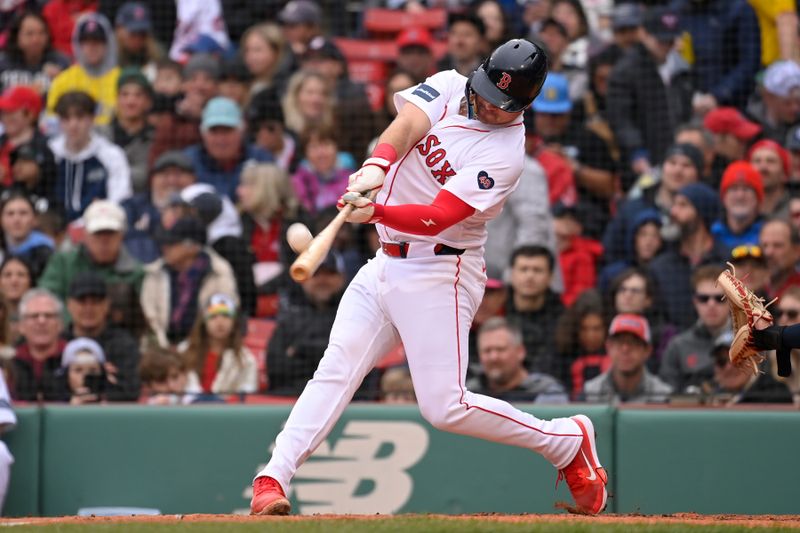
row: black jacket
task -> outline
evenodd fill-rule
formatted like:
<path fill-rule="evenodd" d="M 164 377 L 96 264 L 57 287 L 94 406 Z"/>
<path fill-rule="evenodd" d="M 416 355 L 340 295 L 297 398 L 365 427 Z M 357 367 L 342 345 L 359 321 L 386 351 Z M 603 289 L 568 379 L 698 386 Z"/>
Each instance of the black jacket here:
<path fill-rule="evenodd" d="M 126 330 L 114 327 L 106 327 L 98 336 L 93 338 L 103 348 L 107 361 L 115 366 L 117 370 L 116 379 L 117 384 L 106 383 L 105 393 L 105 399 L 109 401 L 137 401 L 140 393 L 140 382 L 139 373 L 140 351 L 136 339 Z M 70 340 L 75 337 L 70 326 L 69 336 Z"/>
<path fill-rule="evenodd" d="M 542 308 L 536 311 L 526 312 L 517 311 L 514 307 L 513 298 L 513 290 L 509 288 L 509 294 L 506 305 L 506 319 L 516 322 L 523 335 L 523 341 L 526 351 L 525 366 L 529 372 L 538 372 L 560 377 L 563 373 L 557 360 L 554 334 L 558 320 L 564 311 L 564 307 L 559 294 L 549 290 Z"/>

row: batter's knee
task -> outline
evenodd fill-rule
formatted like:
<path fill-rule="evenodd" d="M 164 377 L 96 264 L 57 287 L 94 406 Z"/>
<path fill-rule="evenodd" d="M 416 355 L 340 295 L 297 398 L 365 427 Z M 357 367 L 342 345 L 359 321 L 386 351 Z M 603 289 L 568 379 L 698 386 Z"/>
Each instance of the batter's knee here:
<path fill-rule="evenodd" d="M 453 432 L 457 432 L 466 410 L 465 406 L 459 403 L 458 398 L 448 398 L 447 400 L 439 399 L 435 402 L 428 404 L 419 403 L 421 413 L 424 419 L 430 423 L 433 427 L 442 431 Z"/>

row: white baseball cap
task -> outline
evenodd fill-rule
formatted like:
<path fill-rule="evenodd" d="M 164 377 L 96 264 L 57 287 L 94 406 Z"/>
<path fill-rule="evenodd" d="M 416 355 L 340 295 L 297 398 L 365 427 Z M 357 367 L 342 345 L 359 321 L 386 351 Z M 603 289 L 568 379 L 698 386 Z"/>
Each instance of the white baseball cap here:
<path fill-rule="evenodd" d="M 787 60 L 785 61 L 778 61 L 770 65 L 765 72 L 763 84 L 765 89 L 771 93 L 781 97 L 785 97 L 789 96 L 793 89 L 800 88 L 800 65 L 792 61 Z"/>
<path fill-rule="evenodd" d="M 62 354 L 61 366 L 65 368 L 74 363 L 87 363 L 96 362 L 102 365 L 106 360 L 104 351 L 100 345 L 94 340 L 86 337 L 79 337 L 67 343 Z"/>
<path fill-rule="evenodd" d="M 87 233 L 94 233 L 102 231 L 124 231 L 126 227 L 126 215 L 123 209 L 115 203 L 108 200 L 94 200 L 85 211 L 83 217 Z"/>

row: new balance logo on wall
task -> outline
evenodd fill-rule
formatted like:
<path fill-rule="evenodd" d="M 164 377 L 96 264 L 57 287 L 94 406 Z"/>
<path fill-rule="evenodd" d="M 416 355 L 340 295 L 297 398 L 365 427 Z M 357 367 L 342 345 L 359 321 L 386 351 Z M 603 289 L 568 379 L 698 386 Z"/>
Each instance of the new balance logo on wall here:
<path fill-rule="evenodd" d="M 333 443 L 330 439 L 323 442 L 310 458 L 298 471 L 292 483 L 289 496 L 297 513 L 302 514 L 322 513 L 353 514 L 396 513 L 408 502 L 413 492 L 413 478 L 406 472 L 419 462 L 428 450 L 429 438 L 427 430 L 420 424 L 407 421 L 377 421 L 353 420 L 346 423 L 341 436 Z M 242 495 L 249 500 L 252 488 Z"/>

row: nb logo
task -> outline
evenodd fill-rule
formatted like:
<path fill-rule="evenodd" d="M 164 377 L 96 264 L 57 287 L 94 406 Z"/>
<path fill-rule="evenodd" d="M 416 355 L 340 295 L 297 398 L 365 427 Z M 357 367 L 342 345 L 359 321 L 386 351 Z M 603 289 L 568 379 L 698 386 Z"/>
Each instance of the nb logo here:
<path fill-rule="evenodd" d="M 508 73 L 504 72 L 503 73 L 500 80 L 496 84 L 499 89 L 504 90 L 508 88 L 512 80 L 512 78 Z"/>

